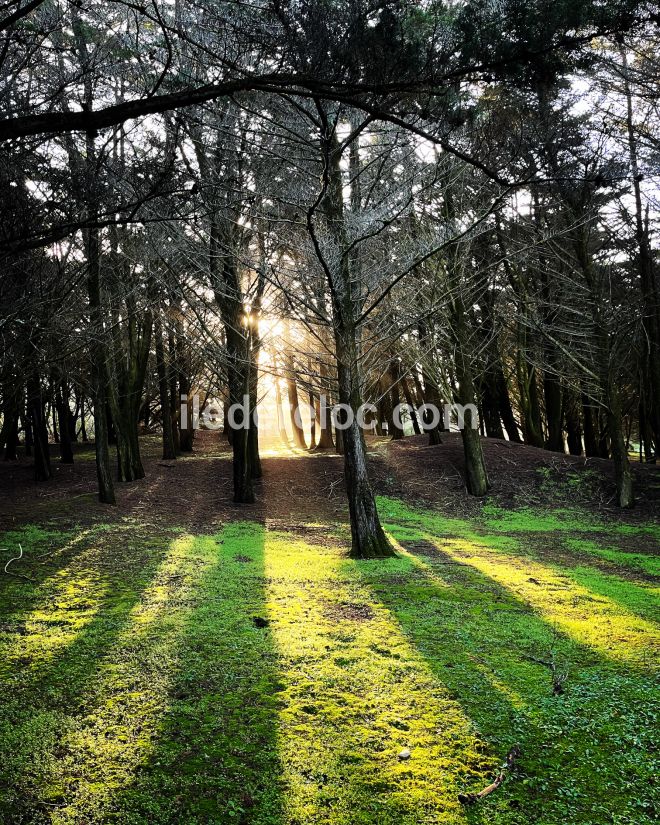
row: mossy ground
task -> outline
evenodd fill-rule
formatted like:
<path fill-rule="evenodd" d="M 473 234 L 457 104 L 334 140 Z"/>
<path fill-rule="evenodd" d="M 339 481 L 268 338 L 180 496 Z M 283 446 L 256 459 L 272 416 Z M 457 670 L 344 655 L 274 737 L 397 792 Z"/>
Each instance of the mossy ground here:
<path fill-rule="evenodd" d="M 657 559 L 648 550 L 658 536 L 652 525 L 625 530 L 564 510 L 502 512 L 486 504 L 479 519 L 449 518 L 390 499 L 380 499 L 381 514 L 400 556 L 383 562 L 355 562 L 346 557 L 346 529 L 310 514 L 309 527 L 290 531 L 255 522 L 231 522 L 213 535 L 189 534 L 173 525 L 156 528 L 131 519 L 64 530 L 25 527 L 2 537 L 0 545 L 13 551 L 21 542 L 27 557 L 10 568 L 33 579 L 0 578 L 0 820 L 4 823 L 125 823 L 250 823 L 256 825 L 409 825 L 443 823 L 644 825 L 655 821 L 653 734 L 659 723 L 653 677 L 657 651 Z M 523 754 L 504 785 L 475 808 L 462 808 L 457 794 L 485 787 L 514 743 Z M 564 694 L 554 696 L 550 661 L 563 681 Z M 412 751 L 409 761 L 397 758 L 403 747 Z"/>

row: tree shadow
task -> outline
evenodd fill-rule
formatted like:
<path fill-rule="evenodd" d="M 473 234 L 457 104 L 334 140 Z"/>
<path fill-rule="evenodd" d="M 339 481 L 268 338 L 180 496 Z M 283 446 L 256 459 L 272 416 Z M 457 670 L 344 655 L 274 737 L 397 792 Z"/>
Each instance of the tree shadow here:
<path fill-rule="evenodd" d="M 68 732 L 79 723 L 90 700 L 99 673 L 107 661 L 117 656 L 118 640 L 131 624 L 132 614 L 157 575 L 168 544 L 167 540 L 143 537 L 131 544 L 122 536 L 124 556 L 114 552 L 111 537 L 118 538 L 114 532 L 108 532 L 100 543 L 98 535 L 88 536 L 83 546 L 76 547 L 76 559 L 68 552 L 63 554 L 56 572 L 52 571 L 31 594 L 29 607 L 21 602 L 21 621 L 16 623 L 5 648 L 4 674 L 0 682 L 0 804 L 5 822 L 40 821 L 47 810 L 57 808 L 64 800 L 63 790 L 52 778 L 63 755 L 63 742 Z M 96 546 L 90 551 L 89 543 L 94 539 Z"/>
<path fill-rule="evenodd" d="M 241 823 L 277 825 L 282 820 L 281 775 L 277 744 L 280 683 L 278 679 L 277 656 L 266 608 L 264 561 L 265 529 L 261 524 L 234 522 L 216 536 L 196 536 L 194 549 L 202 570 L 189 592 L 186 606 L 171 643 L 175 668 L 169 679 L 164 711 L 158 722 L 147 758 L 136 764 L 124 788 L 117 788 L 105 804 L 105 816 L 119 822 L 180 823 Z"/>
<path fill-rule="evenodd" d="M 626 610 L 645 619 L 658 622 L 657 598 L 651 588 L 658 578 L 628 568 L 624 563 L 609 562 L 572 549 L 565 545 L 558 549 L 556 537 L 551 545 L 535 536 L 532 546 L 523 544 L 519 537 L 474 534 L 472 538 L 476 543 L 543 564 L 546 568 L 571 579 L 580 587 L 619 605 Z"/>
<path fill-rule="evenodd" d="M 91 541 L 104 527 L 54 530 L 33 524 L 27 524 L 0 535 L 0 547 L 2 547 L 3 565 L 13 557 L 18 557 L 22 549 L 22 556 L 11 563 L 8 574 L 0 575 L 0 632 L 12 632 L 19 621 L 17 616 L 26 614 L 38 604 L 49 598 L 49 591 L 58 572 L 75 564 L 77 558 L 88 550 Z"/>
<path fill-rule="evenodd" d="M 554 627 L 532 606 L 509 589 L 442 548 L 432 537 L 410 543 L 410 534 L 400 544 L 409 548 L 415 569 L 412 575 L 385 576 L 370 563 L 350 562 L 360 568 L 361 578 L 396 620 L 450 696 L 460 704 L 489 748 L 501 761 L 515 743 L 523 748 L 514 778 L 480 807 L 469 811 L 470 820 L 489 822 L 496 813 L 518 823 L 515 811 L 526 811 L 522 821 L 596 821 L 604 813 L 598 791 L 594 791 L 594 775 L 608 790 L 607 812 L 636 817 L 636 805 L 652 805 L 648 785 L 652 772 L 639 753 L 652 745 L 644 705 L 653 680 L 641 669 L 632 670 Z M 559 673 L 567 676 L 562 695 L 555 695 L 549 662 L 554 662 Z M 481 790 L 468 782 L 465 791 Z"/>
<path fill-rule="evenodd" d="M 631 581 L 619 575 L 614 571 L 604 572 L 597 568 L 585 565 L 583 566 L 562 568 L 562 572 L 583 588 L 602 597 L 618 604 L 627 611 L 657 625 L 660 618 L 660 611 L 658 605 L 658 589 L 638 581 Z"/>

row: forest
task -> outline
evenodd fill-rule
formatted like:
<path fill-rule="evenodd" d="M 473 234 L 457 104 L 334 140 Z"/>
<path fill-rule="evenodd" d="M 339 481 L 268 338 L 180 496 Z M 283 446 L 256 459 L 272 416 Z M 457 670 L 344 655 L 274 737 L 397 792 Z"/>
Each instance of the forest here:
<path fill-rule="evenodd" d="M 649 825 L 657 820 L 660 525 L 660 4 L 627 0 L 1 0 L 0 19 L 0 825 L 316 825 Z"/>

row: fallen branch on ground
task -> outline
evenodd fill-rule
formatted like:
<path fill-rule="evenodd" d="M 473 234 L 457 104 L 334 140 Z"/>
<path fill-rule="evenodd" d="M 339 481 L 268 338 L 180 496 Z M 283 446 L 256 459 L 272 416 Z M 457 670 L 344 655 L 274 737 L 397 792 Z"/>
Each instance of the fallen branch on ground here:
<path fill-rule="evenodd" d="M 544 660 L 528 655 L 524 657 L 531 661 L 547 668 L 551 671 L 552 678 L 553 695 L 563 695 L 564 691 L 564 684 L 567 678 L 567 673 L 558 672 L 553 652 L 551 656 L 550 660 Z"/>
<path fill-rule="evenodd" d="M 11 558 L 8 560 L 4 567 L 4 573 L 11 576 L 22 579 L 31 583 L 34 583 L 34 580 L 27 576 L 23 574 L 14 572 L 8 569 L 12 562 L 20 560 L 23 556 L 23 549 L 21 544 L 19 544 L 19 555 Z M 8 548 L 3 548 L 1 549 L 5 550 Z"/>
<path fill-rule="evenodd" d="M 507 755 L 506 759 L 500 769 L 499 773 L 493 782 L 481 791 L 479 793 L 459 794 L 458 797 L 459 802 L 464 805 L 471 805 L 482 799 L 497 789 L 505 779 L 507 772 L 511 770 L 520 754 L 520 745 L 514 745 Z"/>

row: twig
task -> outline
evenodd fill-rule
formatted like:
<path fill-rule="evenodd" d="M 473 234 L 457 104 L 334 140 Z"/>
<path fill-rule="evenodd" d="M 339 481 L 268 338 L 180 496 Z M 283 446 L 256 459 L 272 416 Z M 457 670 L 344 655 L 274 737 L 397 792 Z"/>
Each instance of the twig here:
<path fill-rule="evenodd" d="M 551 652 L 551 656 L 550 660 L 545 660 L 534 657 L 530 655 L 526 655 L 523 657 L 537 664 L 544 666 L 550 670 L 552 675 L 553 695 L 563 695 L 564 691 L 564 684 L 567 678 L 567 674 L 558 672 L 555 660 L 554 653 Z"/>
<path fill-rule="evenodd" d="M 12 562 L 20 560 L 23 556 L 23 549 L 21 544 L 19 542 L 19 555 L 11 558 L 8 560 L 4 567 L 4 573 L 8 575 L 16 577 L 22 579 L 31 583 L 35 583 L 33 579 L 27 576 L 20 573 L 9 571 L 9 567 Z M 2 548 L 3 550 L 7 550 L 7 548 Z"/>
<path fill-rule="evenodd" d="M 505 779 L 507 772 L 511 770 L 520 754 L 520 746 L 516 744 L 508 753 L 505 761 L 501 767 L 499 773 L 493 782 L 481 791 L 479 793 L 459 794 L 458 799 L 460 803 L 467 806 L 473 804 L 482 799 L 497 789 Z"/>

